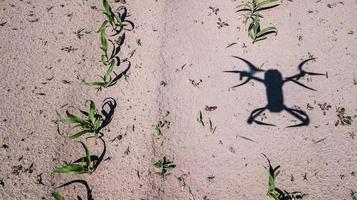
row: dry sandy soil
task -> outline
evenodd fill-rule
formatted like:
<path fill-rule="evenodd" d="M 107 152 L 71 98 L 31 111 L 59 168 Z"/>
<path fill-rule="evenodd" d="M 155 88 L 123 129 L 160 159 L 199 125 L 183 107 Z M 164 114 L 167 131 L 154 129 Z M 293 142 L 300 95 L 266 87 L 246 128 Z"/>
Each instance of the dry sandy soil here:
<path fill-rule="evenodd" d="M 104 19 L 101 1 L 87 0 L 0 0 L 0 80 L 1 86 L 0 95 L 0 199 L 9 200 L 25 199 L 30 200 L 51 199 L 51 191 L 59 191 L 68 199 L 87 199 L 85 186 L 79 182 L 57 189 L 60 185 L 78 179 L 87 181 L 94 200 L 133 200 L 146 199 L 181 200 L 185 199 L 222 200 L 242 199 L 246 200 L 269 199 L 266 195 L 268 184 L 268 164 L 262 153 L 266 154 L 274 166 L 281 165 L 281 173 L 277 178 L 277 186 L 290 192 L 299 191 L 308 194 L 304 200 L 352 200 L 351 190 L 357 191 L 357 140 L 356 136 L 357 92 L 357 23 L 356 19 L 357 2 L 353 0 L 285 0 L 277 7 L 262 12 L 264 25 L 273 24 L 279 31 L 277 36 L 272 35 L 266 40 L 253 44 L 247 35 L 246 28 L 235 8 L 241 1 L 223 0 L 126 0 L 130 20 L 135 23 L 135 30 L 127 33 L 127 38 L 121 52 L 122 57 L 131 56 L 132 66 L 127 75 L 114 86 L 99 92 L 84 85 L 83 81 L 95 80 L 102 71 L 99 67 L 100 49 L 100 38 L 96 31 Z M 74 111 L 87 108 L 86 100 L 93 99 L 100 108 L 104 99 L 109 97 L 115 99 L 117 104 L 112 122 L 103 130 L 106 147 L 104 160 L 94 174 L 77 176 L 53 174 L 53 169 L 65 162 L 74 161 L 83 155 L 83 150 L 79 143 L 64 138 L 57 133 L 57 125 L 53 122 L 58 118 L 56 111 L 63 114 L 68 107 Z M 299 122 L 297 118 L 285 111 L 276 113 L 266 111 L 256 118 L 277 126 L 262 126 L 255 123 L 248 125 L 247 120 L 253 110 L 267 105 L 266 89 L 262 83 L 252 81 L 242 87 L 230 88 L 242 82 L 237 74 L 222 72 L 226 70 L 248 70 L 247 64 L 231 56 L 239 56 L 264 69 L 278 69 L 285 78 L 298 73 L 298 65 L 305 59 L 314 56 L 318 60 L 305 64 L 304 70 L 327 74 L 323 76 L 306 76 L 298 81 L 317 90 L 313 91 L 290 82 L 282 87 L 286 107 L 303 109 L 311 120 L 307 127 L 284 128 Z M 152 165 L 165 155 L 178 166 L 163 180 Z M 101 155 L 104 145 L 98 140 L 84 140 L 95 155 Z M 162 137 L 155 136 L 155 126 L 160 119 L 171 123 L 162 129 Z M 335 124 L 340 120 L 350 118 L 351 125 Z M 205 128 L 196 120 L 201 110 Z M 208 124 L 209 118 L 216 128 L 215 132 L 210 131 Z M 206 111 L 204 106 L 218 106 L 215 111 Z M 113 7 L 119 7 L 122 3 L 110 1 Z M 262 79 L 264 73 L 256 73 Z M 344 107 L 345 113 L 338 113 Z M 79 38 L 77 32 L 84 34 Z M 43 184 L 39 183 L 40 176 Z"/>

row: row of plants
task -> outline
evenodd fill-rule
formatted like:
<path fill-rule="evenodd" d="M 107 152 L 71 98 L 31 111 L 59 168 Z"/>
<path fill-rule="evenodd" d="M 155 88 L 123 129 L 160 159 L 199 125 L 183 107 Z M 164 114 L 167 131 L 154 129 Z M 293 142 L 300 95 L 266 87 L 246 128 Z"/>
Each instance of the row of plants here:
<path fill-rule="evenodd" d="M 65 117 L 63 117 L 57 112 L 60 118 L 57 122 L 58 130 L 61 136 L 71 140 L 78 140 L 78 143 L 83 147 L 84 153 L 83 157 L 73 162 L 67 163 L 54 169 L 54 173 L 75 175 L 88 174 L 94 173 L 100 164 L 104 157 L 106 152 L 106 143 L 102 137 L 103 133 L 102 131 L 112 120 L 116 106 L 116 101 L 112 98 L 106 98 L 103 103 L 100 113 L 94 101 L 88 100 L 89 106 L 88 111 L 78 110 L 80 114 L 76 114 L 68 109 L 65 112 Z M 131 64 L 128 58 L 121 59 L 120 52 L 125 40 L 125 32 L 134 30 L 134 23 L 127 19 L 128 15 L 126 7 L 121 6 L 114 11 L 107 0 L 103 0 L 103 13 L 106 18 L 97 31 L 100 35 L 102 56 L 100 57 L 101 69 L 105 72 L 99 77 L 102 79 L 95 81 L 86 83 L 87 86 L 100 90 L 114 86 L 121 78 L 126 76 Z M 85 142 L 79 140 L 85 137 L 85 141 L 92 138 L 102 141 L 103 146 L 103 150 L 100 156 L 92 155 Z M 85 180 L 75 180 L 57 187 L 57 189 L 73 184 L 83 184 L 87 190 L 87 199 L 93 199 L 90 187 Z M 64 200 L 63 194 L 56 191 L 50 193 L 55 200 Z M 62 129 L 62 125 L 70 126 L 70 131 L 65 133 Z M 119 67 L 127 63 L 127 67 L 119 73 L 117 72 Z"/>

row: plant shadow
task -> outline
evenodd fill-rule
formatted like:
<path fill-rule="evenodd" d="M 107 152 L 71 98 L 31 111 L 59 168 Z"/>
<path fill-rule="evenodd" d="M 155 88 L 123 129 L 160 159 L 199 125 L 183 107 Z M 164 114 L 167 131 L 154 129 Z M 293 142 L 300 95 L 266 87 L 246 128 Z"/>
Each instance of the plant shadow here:
<path fill-rule="evenodd" d="M 135 26 L 135 24 L 131 21 L 126 18 L 130 15 L 128 15 L 127 8 L 125 6 L 121 6 L 115 11 L 117 15 L 118 15 L 121 20 L 122 24 L 122 26 L 118 26 L 117 29 L 114 30 L 115 33 L 111 36 L 114 36 L 120 34 L 123 30 L 127 31 L 131 31 L 134 30 Z"/>
<path fill-rule="evenodd" d="M 99 138 L 101 141 L 103 145 L 103 150 L 101 154 L 99 155 L 101 156 L 94 155 L 90 155 L 91 161 L 94 162 L 94 166 L 93 166 L 94 168 L 92 173 L 94 173 L 103 160 L 106 153 L 106 143 L 103 138 Z M 86 157 L 81 157 L 83 158 L 80 158 L 74 161 L 73 163 L 80 163 L 86 160 Z"/>
<path fill-rule="evenodd" d="M 107 98 L 103 101 L 102 109 L 101 112 L 103 120 L 99 129 L 99 132 L 108 125 L 110 124 L 113 118 L 115 110 L 117 106 L 117 103 L 115 99 L 111 97 Z"/>
<path fill-rule="evenodd" d="M 94 200 L 92 193 L 92 191 L 89 185 L 88 185 L 87 181 L 78 179 L 79 180 L 74 180 L 64 184 L 56 188 L 60 188 L 68 186 L 74 184 L 83 184 L 81 185 L 85 186 L 87 193 L 87 198 L 85 199 L 90 200 Z M 83 199 L 79 196 L 77 196 L 77 200 L 81 200 Z"/>

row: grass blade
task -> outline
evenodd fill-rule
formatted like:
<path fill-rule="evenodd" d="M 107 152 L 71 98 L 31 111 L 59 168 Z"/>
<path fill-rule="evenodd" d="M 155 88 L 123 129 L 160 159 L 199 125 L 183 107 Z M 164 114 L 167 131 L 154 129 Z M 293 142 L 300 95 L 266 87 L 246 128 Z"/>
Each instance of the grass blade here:
<path fill-rule="evenodd" d="M 110 63 L 109 67 L 105 75 L 104 76 L 104 82 L 108 83 L 110 78 L 110 74 L 114 71 L 113 70 L 115 64 L 115 60 L 113 59 Z"/>
<path fill-rule="evenodd" d="M 57 200 L 65 200 L 65 198 L 58 192 L 52 192 L 51 194 L 54 199 Z"/>
<path fill-rule="evenodd" d="M 275 33 L 276 36 L 277 32 L 277 29 L 274 27 L 269 27 L 265 28 L 259 32 L 258 32 L 256 37 L 258 38 L 271 33 Z"/>
<path fill-rule="evenodd" d="M 266 0 L 261 2 L 256 5 L 256 9 L 254 10 L 258 10 L 262 8 L 262 6 L 266 5 L 270 3 L 272 3 L 277 1 L 279 0 Z"/>
<path fill-rule="evenodd" d="M 76 139 L 85 134 L 91 132 L 88 130 L 85 130 L 81 131 L 69 137 L 71 139 Z"/>
<path fill-rule="evenodd" d="M 81 124 L 85 122 L 77 116 L 70 113 L 68 112 L 70 111 L 66 111 L 67 118 L 66 121 L 68 121 L 70 123 L 76 123 Z"/>
<path fill-rule="evenodd" d="M 94 124 L 95 120 L 94 115 L 95 117 L 96 108 L 95 103 L 92 101 L 90 101 L 90 107 L 88 115 L 88 118 L 90 121 L 91 122 Z"/>
<path fill-rule="evenodd" d="M 85 163 L 86 161 L 86 165 L 89 169 L 91 162 L 91 160 L 90 153 L 86 145 L 82 142 L 80 142 L 85 150 L 86 158 Z"/>
<path fill-rule="evenodd" d="M 54 172 L 57 173 L 73 174 L 77 175 L 75 174 L 82 174 L 87 172 L 86 168 L 82 165 L 76 164 L 69 164 L 71 165 L 62 166 L 55 169 Z"/>
<path fill-rule="evenodd" d="M 108 46 L 107 44 L 106 33 L 105 29 L 102 29 L 101 32 L 101 48 L 103 51 L 106 58 L 108 57 L 107 54 Z"/>
<path fill-rule="evenodd" d="M 97 33 L 101 32 L 101 31 L 106 29 L 108 22 L 108 20 L 105 20 L 102 24 L 100 28 L 98 29 Z"/>
<path fill-rule="evenodd" d="M 85 84 L 91 87 L 97 88 L 101 88 L 101 87 L 105 86 L 105 83 L 101 82 L 90 82 Z"/>

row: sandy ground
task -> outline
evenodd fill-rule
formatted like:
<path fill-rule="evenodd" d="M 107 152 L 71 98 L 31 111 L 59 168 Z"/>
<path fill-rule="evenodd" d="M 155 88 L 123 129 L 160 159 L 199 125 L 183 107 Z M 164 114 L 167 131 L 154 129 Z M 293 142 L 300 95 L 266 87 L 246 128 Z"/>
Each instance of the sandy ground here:
<path fill-rule="evenodd" d="M 69 199 L 87 198 L 85 186 L 78 183 L 59 189 L 55 188 L 72 180 L 86 180 L 92 191 L 93 199 L 118 200 L 161 199 L 166 200 L 183 199 L 224 200 L 243 199 L 247 200 L 268 199 L 266 195 L 268 179 L 267 162 L 262 153 L 270 158 L 274 166 L 281 165 L 281 173 L 277 179 L 277 186 L 290 192 L 300 191 L 309 195 L 303 199 L 312 200 L 342 199 L 351 200 L 351 190 L 357 190 L 356 168 L 357 154 L 356 122 L 345 126 L 335 123 L 339 120 L 337 109 L 345 108 L 345 115 L 356 120 L 357 74 L 356 63 L 357 47 L 355 11 L 357 7 L 356 1 L 319 0 L 284 1 L 280 6 L 264 12 L 263 25 L 273 24 L 279 31 L 277 36 L 270 36 L 267 40 L 252 44 L 235 8 L 239 1 L 223 0 L 176 1 L 162 0 L 127 0 L 126 5 L 136 29 L 128 33 L 121 55 L 126 57 L 136 50 L 131 59 L 132 65 L 127 78 L 121 80 L 114 87 L 98 92 L 85 86 L 82 82 L 94 80 L 101 71 L 99 67 L 100 45 L 99 35 L 95 32 L 103 19 L 100 1 L 20 0 L 0 0 L 0 64 L 1 68 L 0 145 L 0 199 L 51 199 L 50 194 L 53 190 L 59 191 Z M 53 169 L 63 163 L 75 160 L 83 155 L 83 150 L 77 142 L 67 140 L 59 135 L 54 120 L 58 119 L 56 112 L 63 113 L 68 106 L 86 110 L 86 100 L 93 99 L 99 107 L 108 96 L 116 100 L 117 105 L 112 122 L 103 130 L 106 143 L 105 159 L 94 174 L 77 176 L 52 174 Z M 233 56 L 239 56 L 264 69 L 278 69 L 285 78 L 298 73 L 298 65 L 311 55 L 318 59 L 303 66 L 305 70 L 327 74 L 323 76 L 304 77 L 301 82 L 318 91 L 312 91 L 292 83 L 284 85 L 283 92 L 286 107 L 303 109 L 310 118 L 310 125 L 298 128 L 284 128 L 299 122 L 287 112 L 273 113 L 267 111 L 257 118 L 276 125 L 275 127 L 247 124 L 247 119 L 252 111 L 268 104 L 264 85 L 254 82 L 232 89 L 231 87 L 240 83 L 238 74 L 222 73 L 226 70 L 248 70 L 247 65 Z M 164 156 L 173 161 L 178 166 L 164 180 L 151 165 Z M 104 146 L 100 141 L 87 140 L 88 145 L 94 154 L 101 154 Z M 163 135 L 159 137 L 155 136 L 155 125 L 160 120 L 167 120 L 171 125 L 162 129 Z M 208 125 L 209 118 L 216 127 L 215 133 L 211 132 Z M 196 121 L 201 110 L 205 127 Z M 206 111 L 204 106 L 218 106 L 215 111 Z M 82 29 L 83 36 L 79 39 L 75 33 Z M 219 27 L 218 22 L 226 22 L 228 26 Z M 215 14 L 209 7 L 220 8 Z M 111 1 L 114 8 L 122 4 Z M 37 182 L 41 176 L 43 185 Z M 112 140 L 120 135 L 121 139 Z"/>

